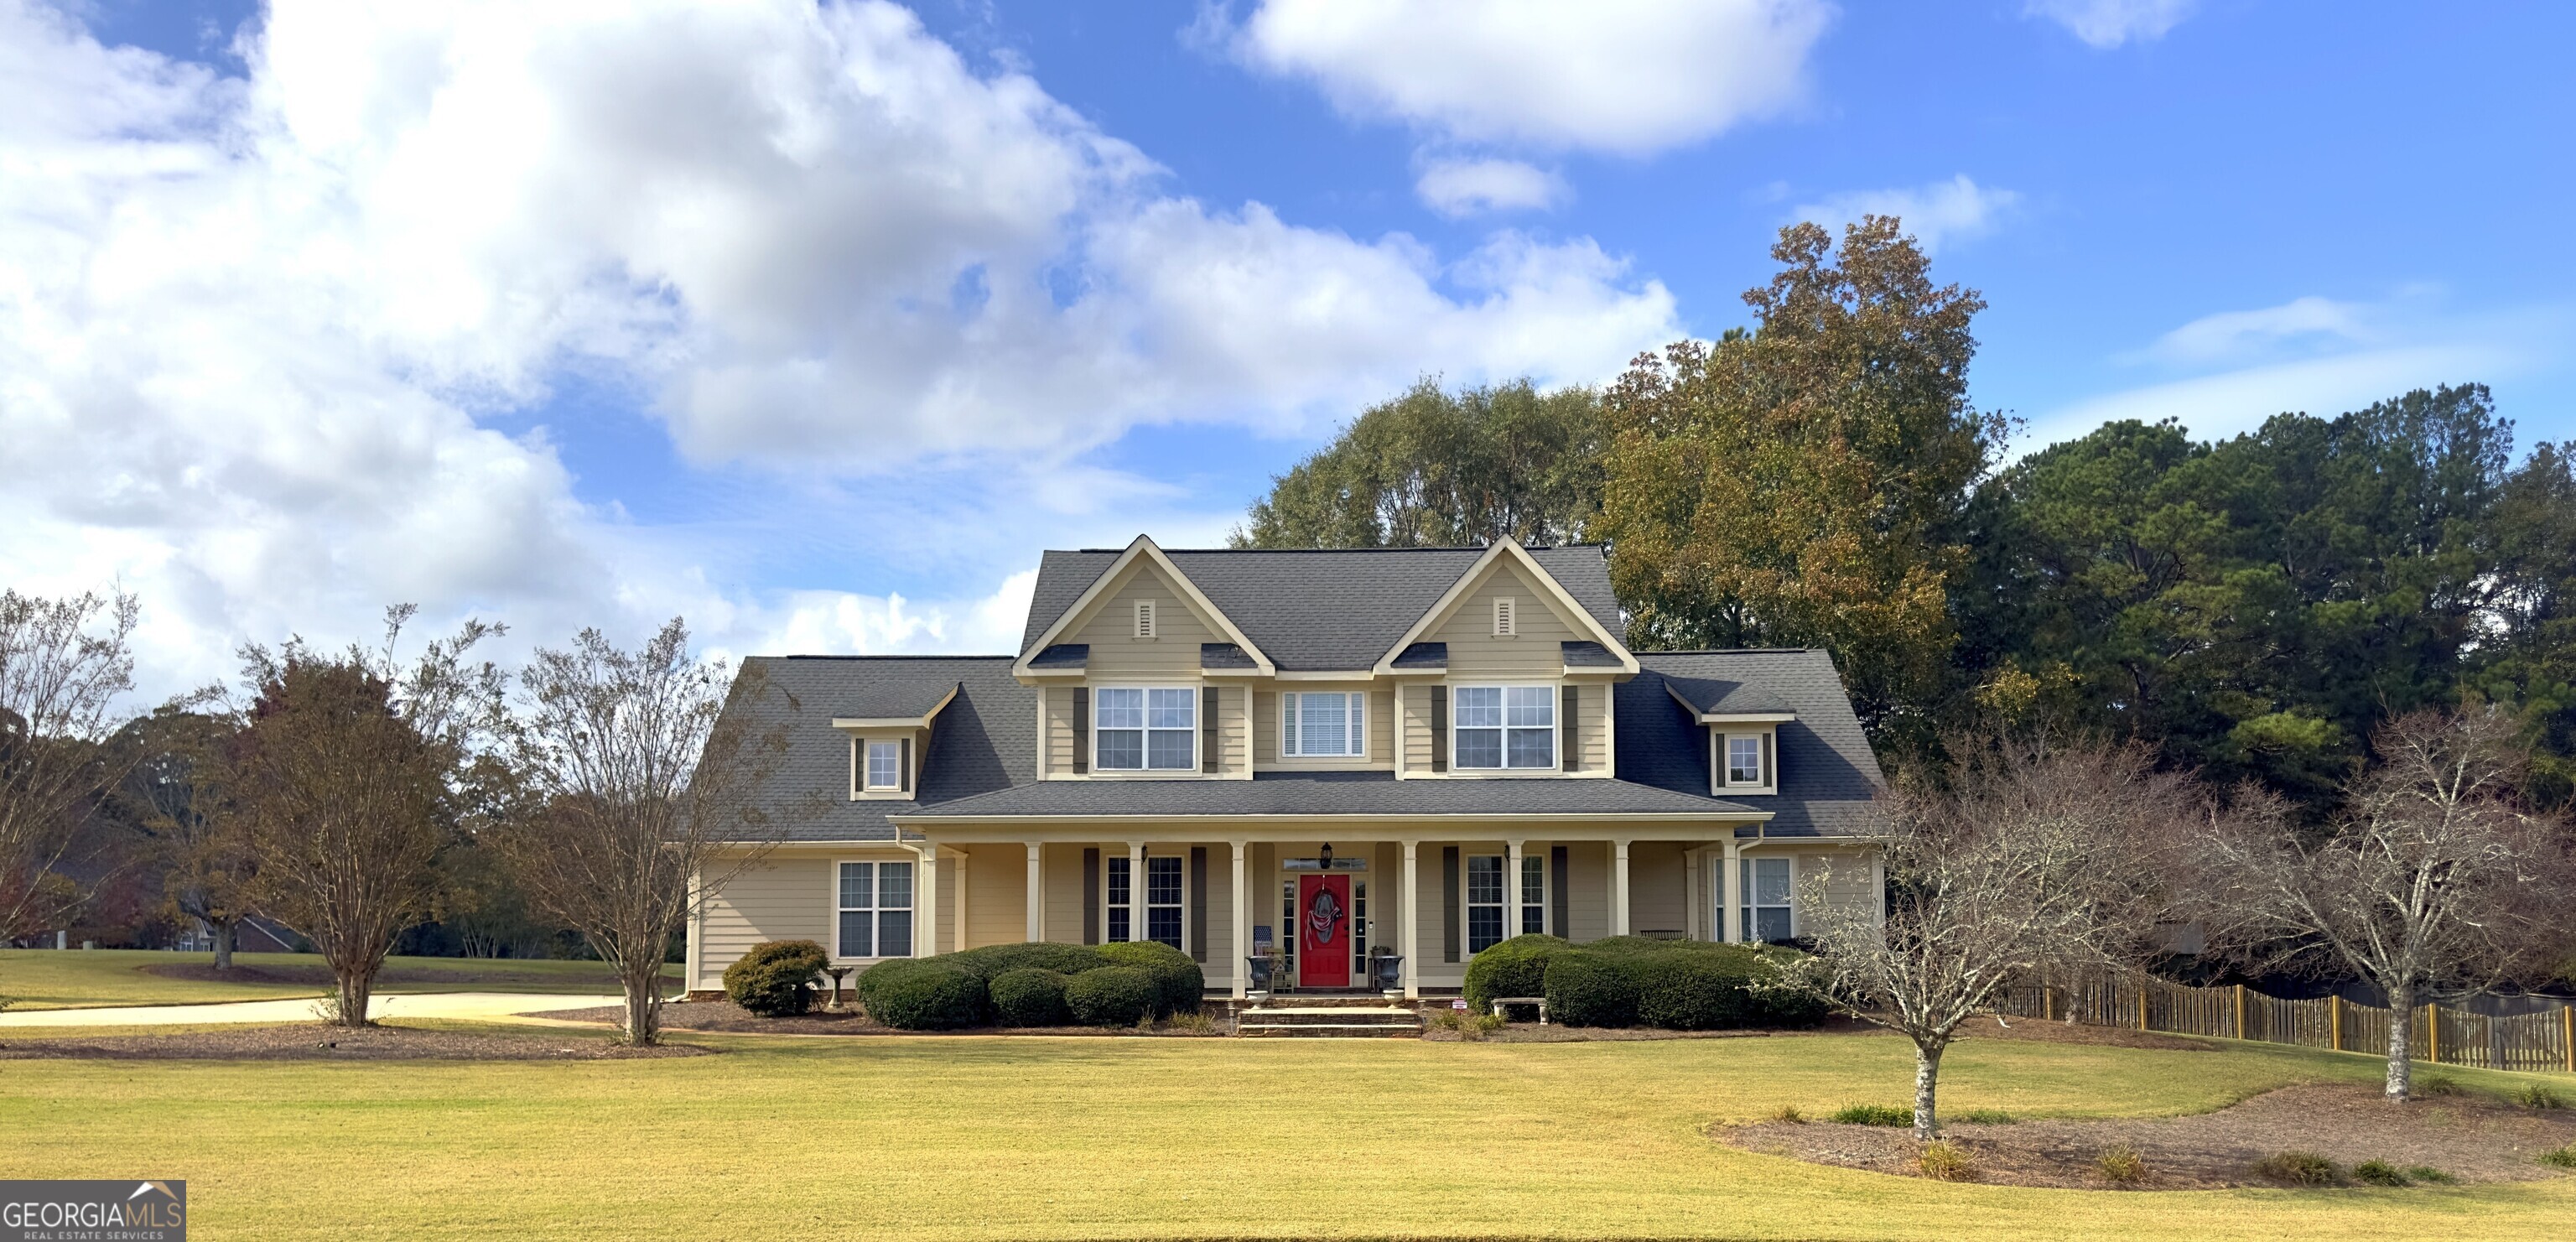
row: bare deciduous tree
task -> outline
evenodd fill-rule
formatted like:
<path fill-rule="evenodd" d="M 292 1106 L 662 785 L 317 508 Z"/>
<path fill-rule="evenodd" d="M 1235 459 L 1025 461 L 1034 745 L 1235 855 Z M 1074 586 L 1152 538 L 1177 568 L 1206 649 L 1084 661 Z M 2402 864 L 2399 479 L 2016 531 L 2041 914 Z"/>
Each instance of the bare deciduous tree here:
<path fill-rule="evenodd" d="M 59 926 L 80 901 L 79 888 L 56 871 L 72 844 L 77 820 L 119 776 L 112 757 L 99 746 L 112 733 L 114 700 L 131 689 L 133 664 L 130 641 L 139 613 L 134 596 L 86 594 L 57 600 L 0 591 L 0 938 Z"/>
<path fill-rule="evenodd" d="M 2409 714 L 2382 727 L 2373 739 L 2379 762 L 2356 782 L 2331 834 L 2311 843 L 2274 798 L 2249 789 L 2200 836 L 2198 920 L 2214 938 L 2260 969 L 2339 964 L 2384 991 L 2390 1007 L 2385 1095 L 2401 1103 L 2410 1097 L 2413 1008 L 2429 996 L 2480 990 L 2528 969 L 2543 974 L 2567 944 L 2567 908 L 2576 898 L 2564 825 L 2519 806 L 2520 766 L 2513 719 L 2491 706 Z"/>
<path fill-rule="evenodd" d="M 2189 779 L 2154 771 L 2144 751 L 2095 744 L 2053 748 L 2034 741 L 1952 744 L 1961 759 L 1940 788 L 1907 787 L 1884 798 L 1886 908 L 1831 900 L 1832 870 L 1808 877 L 1799 896 L 1815 954 L 1789 982 L 1817 992 L 1844 1012 L 1908 1035 L 1918 1051 L 1913 1127 L 1920 1140 L 1938 1135 L 1937 1084 L 1942 1058 L 1964 1021 L 1997 1008 L 2005 988 L 2047 970 L 2130 968 L 2152 952 L 2169 903 L 2159 855 L 2200 801 Z"/>
<path fill-rule="evenodd" d="M 125 726 L 118 739 L 133 761 L 118 791 L 148 844 L 149 860 L 161 870 L 162 890 L 171 910 L 205 924 L 213 938 L 214 969 L 231 969 L 238 924 L 252 912 L 249 902 L 257 865 L 232 798 L 227 770 L 238 735 L 229 720 L 173 706 Z"/>
<path fill-rule="evenodd" d="M 665 950 L 709 896 L 760 855 L 777 819 L 763 792 L 787 751 L 786 725 L 757 723 L 751 713 L 727 713 L 728 679 L 724 662 L 693 659 L 683 621 L 675 618 L 638 651 L 621 651 L 595 630 L 582 631 L 569 651 L 539 650 L 522 676 L 521 711 L 514 727 L 514 769 L 527 788 L 526 807 L 484 837 L 509 860 L 534 906 L 579 931 L 620 976 L 625 1001 L 625 1038 L 641 1045 L 658 1041 Z M 729 692 L 736 702 L 773 693 L 756 671 L 746 671 Z"/>
<path fill-rule="evenodd" d="M 325 655 L 292 641 L 276 654 L 255 646 L 243 649 L 249 704 L 241 710 L 234 790 L 259 869 L 256 890 L 261 910 L 310 939 L 336 975 L 333 1020 L 342 1025 L 365 1025 L 373 982 L 396 937 L 425 914 L 435 893 L 435 859 L 472 808 L 473 743 L 495 724 L 504 703 L 504 676 L 492 664 L 469 665 L 464 653 L 499 628 L 470 621 L 452 638 L 430 644 L 408 668 L 396 662 L 396 644 L 411 607 L 389 609 L 385 648 Z"/>

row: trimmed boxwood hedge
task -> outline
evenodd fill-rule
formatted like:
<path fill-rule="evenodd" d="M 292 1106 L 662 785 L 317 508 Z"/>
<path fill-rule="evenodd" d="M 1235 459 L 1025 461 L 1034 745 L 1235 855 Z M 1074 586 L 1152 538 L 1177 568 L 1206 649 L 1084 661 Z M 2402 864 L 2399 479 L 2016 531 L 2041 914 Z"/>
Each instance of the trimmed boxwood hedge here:
<path fill-rule="evenodd" d="M 823 947 L 811 940 L 768 941 L 753 947 L 724 971 L 723 982 L 728 998 L 749 1013 L 766 1017 L 792 1016 L 807 1013 L 813 998 L 809 986 L 829 962 Z"/>
<path fill-rule="evenodd" d="M 869 1016 L 888 1027 L 919 1030 L 956 1029 L 984 1024 L 990 1002 L 984 982 L 946 956 L 917 959 L 892 959 L 878 963 L 860 975 L 855 989 Z"/>
<path fill-rule="evenodd" d="M 1142 969 L 1128 966 L 1109 966 L 1073 976 L 1066 982 L 1065 1001 L 1075 1021 L 1088 1026 L 1124 1027 L 1137 1025 L 1154 1011 L 1159 988 L 1153 975 Z"/>
<path fill-rule="evenodd" d="M 1533 994 L 1505 989 L 1505 983 L 1525 983 L 1529 959 L 1537 959 L 1551 1019 L 1573 1026 L 1650 1026 L 1681 1031 L 1753 1027 L 1798 1028 L 1819 1026 L 1828 1010 L 1817 998 L 1773 986 L 1782 964 L 1796 952 L 1775 947 L 1655 940 L 1630 936 L 1610 938 L 1578 946 L 1535 943 L 1509 953 L 1483 977 L 1481 993 L 1476 966 L 1488 956 L 1523 941 L 1544 941 L 1542 937 L 1520 937 L 1488 950 L 1470 965 L 1468 992 L 1471 1004 L 1488 1005 L 1492 996 Z"/>
<path fill-rule="evenodd" d="M 951 962 L 978 978 L 987 987 L 1002 974 L 1019 969 L 1042 969 L 1069 976 L 1115 963 L 1095 947 L 1047 942 L 998 944 L 942 955 L 936 959 Z"/>
<path fill-rule="evenodd" d="M 1573 947 L 1566 939 L 1542 934 L 1523 934 L 1491 946 L 1471 959 L 1465 977 L 1465 997 L 1474 1013 L 1489 1013 L 1495 997 L 1543 996 L 1546 965 L 1552 957 Z"/>
<path fill-rule="evenodd" d="M 1148 941 L 1099 945 L 1094 951 L 1112 964 L 1142 970 L 1152 978 L 1157 987 L 1152 1010 L 1157 1018 L 1199 1010 L 1204 988 L 1204 975 L 1199 966 L 1183 952 L 1161 943 Z"/>
<path fill-rule="evenodd" d="M 1623 1027 L 1636 1025 L 1639 989 L 1626 964 L 1608 953 L 1569 951 L 1552 956 L 1544 969 L 1544 989 L 1550 1005 L 1550 1019 L 1571 1027 Z"/>
<path fill-rule="evenodd" d="M 1067 1025 L 1072 1021 L 1066 998 L 1068 976 L 1055 970 L 1030 967 L 1020 967 L 1004 971 L 993 979 L 989 987 L 990 999 L 1001 1025 L 1017 1027 L 1046 1027 Z"/>

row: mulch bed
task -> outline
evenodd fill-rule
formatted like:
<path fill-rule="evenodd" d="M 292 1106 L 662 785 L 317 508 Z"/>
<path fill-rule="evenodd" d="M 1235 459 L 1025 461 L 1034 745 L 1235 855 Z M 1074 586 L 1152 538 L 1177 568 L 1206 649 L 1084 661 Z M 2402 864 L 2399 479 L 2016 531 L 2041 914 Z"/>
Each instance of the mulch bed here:
<path fill-rule="evenodd" d="M 2170 1190 L 2280 1185 L 2254 1169 L 2263 1158 L 2287 1151 L 2315 1152 L 2345 1167 L 2374 1158 L 2398 1167 L 2431 1167 L 2467 1183 L 2534 1180 L 2561 1174 L 2537 1161 L 2541 1153 L 2576 1140 L 2576 1111 L 2525 1109 L 2479 1093 L 2424 1097 L 2404 1106 L 2386 1102 L 2375 1085 L 2312 1084 L 2282 1088 L 2207 1114 L 2153 1119 L 2050 1120 L 1945 1124 L 1943 1138 L 1969 1154 L 1973 1180 L 1999 1184 L 2072 1188 Z M 1844 1167 L 1917 1177 L 1920 1148 L 1907 1129 L 1815 1122 L 1769 1122 L 1712 1128 L 1712 1137 L 1735 1147 Z M 2095 1170 L 2101 1152 L 2121 1144 L 2143 1157 L 2144 1177 L 2115 1187 Z"/>
<path fill-rule="evenodd" d="M 557 987 L 568 985 L 592 984 L 604 990 L 616 990 L 618 982 L 603 965 L 595 977 L 513 969 L 506 959 L 488 959 L 489 966 L 467 970 L 426 970 L 387 966 L 375 977 L 375 987 L 429 987 L 462 992 L 497 985 Z M 255 966 L 242 964 L 220 972 L 207 962 L 149 964 L 139 969 L 157 977 L 197 982 L 256 983 L 331 989 L 337 981 L 328 966 L 317 964 Z"/>
<path fill-rule="evenodd" d="M 753 1015 L 728 1000 L 666 1002 L 661 1015 L 667 1028 L 714 1032 L 895 1037 L 964 1035 L 1143 1036 L 1192 1038 L 1231 1035 L 1232 1023 L 1221 1018 L 1205 1031 L 1161 1025 L 1151 1028 L 1057 1027 L 1053 1028 L 974 1028 L 940 1031 L 909 1031 L 884 1026 L 867 1017 L 854 1005 L 841 1011 L 815 1011 L 802 1016 L 769 1018 Z M 588 1009 L 556 1010 L 530 1016 L 572 1021 L 620 1023 L 624 1017 L 623 1007 L 609 1006 Z"/>
<path fill-rule="evenodd" d="M 711 1049 L 678 1043 L 635 1048 L 587 1035 L 525 1035 L 389 1026 L 354 1028 L 301 1024 L 280 1026 L 247 1026 L 177 1033 L 66 1039 L 0 1039 L 0 1060 L 39 1059 L 299 1061 L 470 1060 L 479 1061 L 643 1059 L 706 1055 Z"/>

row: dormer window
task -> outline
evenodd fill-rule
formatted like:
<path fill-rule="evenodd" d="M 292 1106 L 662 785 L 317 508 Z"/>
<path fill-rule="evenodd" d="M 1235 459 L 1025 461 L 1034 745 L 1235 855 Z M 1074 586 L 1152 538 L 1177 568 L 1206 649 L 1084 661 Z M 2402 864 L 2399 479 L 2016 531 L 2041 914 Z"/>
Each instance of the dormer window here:
<path fill-rule="evenodd" d="M 1730 785 L 1760 785 L 1765 783 L 1763 770 L 1761 738 L 1754 736 L 1730 736 L 1727 740 L 1727 780 Z"/>
<path fill-rule="evenodd" d="M 904 740 L 869 739 L 861 742 L 861 760 L 860 771 L 862 791 L 872 793 L 895 793 L 908 791 L 909 742 Z"/>
<path fill-rule="evenodd" d="M 1141 770 L 1190 770 L 1198 767 L 1195 750 L 1197 692 L 1189 688 L 1103 688 L 1095 691 L 1095 768 L 1102 771 Z"/>
<path fill-rule="evenodd" d="M 1141 640 L 1150 640 L 1157 638 L 1156 617 L 1156 603 L 1150 600 L 1139 600 L 1134 603 L 1134 638 Z"/>
<path fill-rule="evenodd" d="M 1461 769 L 1544 769 L 1556 767 L 1556 691 L 1552 686 L 1461 686 L 1454 689 L 1453 765 Z"/>
<path fill-rule="evenodd" d="M 1517 615 L 1516 598 L 1501 595 L 1493 600 L 1493 635 L 1497 637 L 1512 637 L 1517 635 Z"/>

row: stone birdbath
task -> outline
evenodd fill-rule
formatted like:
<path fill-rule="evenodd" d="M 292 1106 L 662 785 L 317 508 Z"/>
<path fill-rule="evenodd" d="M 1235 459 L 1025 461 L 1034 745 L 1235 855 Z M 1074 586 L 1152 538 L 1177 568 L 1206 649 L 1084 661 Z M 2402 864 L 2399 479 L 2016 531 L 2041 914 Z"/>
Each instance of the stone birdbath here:
<path fill-rule="evenodd" d="M 853 971 L 853 967 L 844 966 L 826 967 L 823 972 L 831 978 L 832 986 L 829 998 L 825 1007 L 826 1011 L 837 1012 L 843 1009 L 841 994 L 844 980 Z"/>

